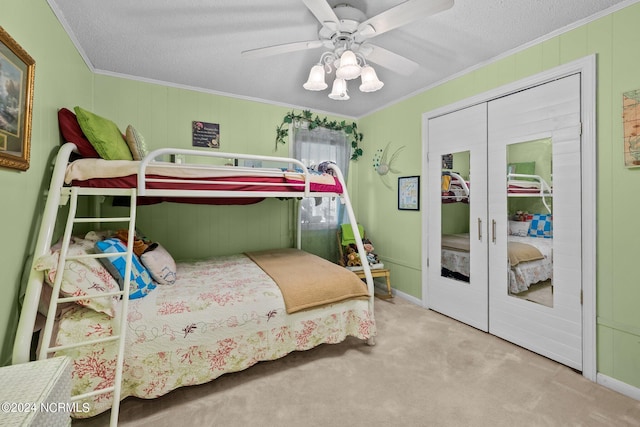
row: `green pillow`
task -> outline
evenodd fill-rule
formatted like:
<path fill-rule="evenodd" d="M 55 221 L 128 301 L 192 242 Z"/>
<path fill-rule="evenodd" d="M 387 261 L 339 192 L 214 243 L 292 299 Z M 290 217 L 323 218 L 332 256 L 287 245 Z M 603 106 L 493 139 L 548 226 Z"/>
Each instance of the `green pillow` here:
<path fill-rule="evenodd" d="M 132 154 L 120 131 L 115 123 L 109 120 L 76 106 L 74 109 L 77 117 L 78 122 L 83 132 L 91 144 L 102 158 L 108 160 L 133 160 Z"/>

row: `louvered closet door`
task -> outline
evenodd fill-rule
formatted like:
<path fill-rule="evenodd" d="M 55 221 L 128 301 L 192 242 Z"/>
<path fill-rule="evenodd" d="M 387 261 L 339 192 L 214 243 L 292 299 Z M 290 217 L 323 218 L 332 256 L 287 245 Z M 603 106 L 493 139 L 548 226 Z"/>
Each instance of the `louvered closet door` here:
<path fill-rule="evenodd" d="M 489 244 L 489 332 L 576 369 L 582 370 L 581 277 L 581 196 L 580 75 L 573 75 L 489 102 L 488 109 Z M 539 252 L 551 263 L 549 272 L 543 266 L 528 273 L 531 277 L 521 283 L 513 277 L 518 276 L 521 280 L 526 274 L 508 261 L 508 250 L 517 236 L 513 235 L 522 224 L 517 221 L 508 223 L 523 206 L 531 214 L 536 214 L 533 224 L 525 225 L 528 237 L 520 238 L 520 242 L 542 245 Z M 508 194 L 506 170 L 514 171 L 519 168 L 527 174 L 519 174 L 519 182 L 526 186 L 532 184 L 526 180 L 528 175 L 542 176 L 552 188 L 552 194 L 545 197 L 544 204 L 540 196 L 521 194 Z M 529 286 L 537 278 L 540 282 Z"/>
<path fill-rule="evenodd" d="M 487 242 L 486 227 L 487 201 L 487 139 L 486 103 L 428 120 L 428 141 L 428 223 L 427 227 L 428 243 L 427 304 L 429 308 L 485 331 L 488 327 Z M 460 176 L 469 186 L 470 196 L 467 200 L 454 176 Z M 442 184 L 445 188 L 447 196 L 442 196 Z"/>

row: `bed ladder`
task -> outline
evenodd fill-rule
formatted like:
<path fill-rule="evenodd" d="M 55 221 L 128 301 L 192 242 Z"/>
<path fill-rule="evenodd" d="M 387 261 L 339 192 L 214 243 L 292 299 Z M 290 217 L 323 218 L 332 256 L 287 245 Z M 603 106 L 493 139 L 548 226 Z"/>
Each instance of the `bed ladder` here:
<path fill-rule="evenodd" d="M 78 195 L 104 195 L 104 189 L 99 189 L 72 187 L 65 187 L 62 191 L 68 193 L 64 196 L 69 198 L 69 211 L 64 232 L 52 294 L 48 313 L 56 313 L 59 304 L 81 300 L 117 296 L 121 297 L 121 301 L 116 312 L 113 335 L 103 338 L 95 339 L 59 346 L 52 346 L 51 341 L 55 315 L 48 315 L 44 328 L 41 348 L 37 359 L 43 359 L 58 351 L 84 346 L 118 341 L 118 349 L 114 382 L 112 386 L 73 396 L 71 402 L 102 394 L 113 393 L 113 397 L 110 420 L 110 426 L 117 426 L 120 402 L 122 373 L 123 368 L 129 294 L 136 216 L 136 199 L 137 193 L 135 189 L 115 190 L 120 195 L 130 196 L 130 211 L 128 217 L 98 218 L 88 218 L 76 217 L 78 199 Z M 86 296 L 60 297 L 59 295 L 63 274 L 65 263 L 70 260 L 85 258 L 105 258 L 114 255 L 109 253 L 89 254 L 74 256 L 67 256 L 74 224 L 85 223 L 107 223 L 105 222 L 117 223 L 128 222 L 128 236 L 124 285 L 122 290 L 108 293 L 102 293 L 95 296 Z"/>

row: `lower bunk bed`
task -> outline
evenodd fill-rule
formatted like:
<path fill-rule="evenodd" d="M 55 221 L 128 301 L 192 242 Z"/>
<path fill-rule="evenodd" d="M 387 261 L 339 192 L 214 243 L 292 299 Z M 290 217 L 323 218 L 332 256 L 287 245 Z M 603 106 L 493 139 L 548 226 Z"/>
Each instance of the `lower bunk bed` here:
<path fill-rule="evenodd" d="M 58 155 L 27 286 L 14 346 L 13 363 L 28 362 L 34 332 L 42 315 L 46 316 L 37 358 L 68 356 L 72 361 L 72 401 L 78 401 L 76 418 L 90 417 L 111 409 L 111 425 L 116 425 L 120 401 L 128 396 L 155 398 L 179 387 L 205 383 L 225 374 L 245 369 L 261 361 L 274 360 L 294 351 L 306 350 L 322 344 L 336 344 L 351 336 L 373 345 L 376 329 L 373 308 L 373 281 L 369 268 L 365 265 L 365 283 L 349 270 L 301 250 L 298 231 L 297 247 L 244 253 L 188 262 L 176 262 L 158 242 L 154 242 L 152 251 L 137 255 L 134 251 L 136 206 L 148 196 L 159 200 L 197 201 L 225 199 L 242 203 L 246 200 L 252 203 L 263 198 L 337 197 L 343 202 L 350 222 L 356 230 L 358 251 L 366 257 L 344 181 L 339 169 L 333 165 L 332 185 L 327 186 L 296 160 L 261 156 L 244 156 L 251 159 L 284 161 L 301 167 L 294 172 L 269 170 L 268 175 L 283 175 L 281 182 L 259 178 L 256 188 L 251 188 L 253 171 L 242 171 L 243 179 L 238 179 L 235 167 L 216 167 L 215 184 L 205 183 L 201 173 L 194 180 L 172 175 L 161 179 L 151 171 L 150 182 L 161 183 L 146 189 L 147 165 L 174 168 L 171 164 L 158 165 L 152 158 L 166 154 L 167 150 L 158 150 L 137 164 L 136 178 L 115 189 L 88 182 L 91 178 L 64 181 L 69 172 L 69 156 L 75 147 L 66 143 Z M 76 217 L 78 195 L 126 195 L 130 197 L 130 213 L 129 225 L 119 251 L 104 250 L 101 244 L 116 239 L 110 232 L 92 232 L 79 236 L 72 232 L 74 221 L 96 223 L 109 219 Z M 60 205 L 70 204 L 67 225 L 60 244 L 51 245 Z M 153 267 L 145 274 L 145 255 L 151 253 Z M 206 156 L 233 157 L 228 153 L 210 153 Z M 175 150 L 180 153 L 199 155 L 199 151 Z"/>
<path fill-rule="evenodd" d="M 508 235 L 508 275 L 509 293 L 516 294 L 527 291 L 531 285 L 553 279 L 553 239 L 524 236 Z M 449 235 L 442 235 L 442 250 L 441 257 L 442 275 L 466 282 L 470 281 L 470 266 L 469 233 Z"/>
<path fill-rule="evenodd" d="M 306 350 L 322 344 L 336 344 L 351 336 L 366 340 L 375 335 L 375 322 L 369 310 L 366 285 L 352 273 L 318 257 L 295 249 L 282 249 L 223 256 L 197 261 L 176 263 L 175 283 L 158 286 L 144 297 L 129 301 L 120 399 L 130 396 L 148 399 L 163 395 L 179 387 L 205 383 L 225 374 L 245 369 L 259 362 L 277 359 L 295 351 Z M 118 328 L 112 313 L 120 308 L 119 301 L 106 297 L 107 303 L 86 306 L 70 303 L 59 311 L 52 345 L 65 346 L 84 340 L 108 337 Z M 53 356 L 69 356 L 73 361 L 72 391 L 75 396 L 113 385 L 118 347 L 116 341 L 57 351 Z M 86 274 L 105 281 L 93 280 L 92 286 L 107 290 L 116 286 L 100 264 L 95 261 L 72 265 L 68 280 L 73 280 L 79 275 Z M 112 395 L 99 394 L 80 401 L 81 412 L 72 415 L 77 418 L 91 417 L 112 408 Z M 72 252 L 92 247 L 96 233 L 90 233 L 85 239 L 73 238 Z M 49 281 L 55 277 L 55 268 L 46 270 L 53 253 L 36 264 L 36 269 L 44 269 Z M 303 275 L 298 274 L 302 268 L 307 272 Z"/>

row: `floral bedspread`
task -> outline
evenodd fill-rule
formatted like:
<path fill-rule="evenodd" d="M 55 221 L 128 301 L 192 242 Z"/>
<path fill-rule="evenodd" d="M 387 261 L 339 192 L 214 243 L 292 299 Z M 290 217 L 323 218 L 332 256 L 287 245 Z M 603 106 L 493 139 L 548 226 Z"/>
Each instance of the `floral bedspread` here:
<path fill-rule="evenodd" d="M 541 260 L 530 261 L 521 263 L 509 269 L 509 289 L 511 293 L 519 293 L 527 290 L 533 284 L 553 278 L 553 259 L 552 255 L 553 247 L 553 239 L 530 237 L 509 236 L 509 241 L 524 243 L 534 246 L 540 251 L 545 258 Z"/>
<path fill-rule="evenodd" d="M 553 246 L 553 239 L 549 239 L 532 237 L 522 237 L 509 235 L 507 240 L 514 242 L 526 243 L 536 247 L 542 254 L 545 258 L 541 260 L 522 262 L 512 268 L 506 259 L 508 271 L 509 289 L 510 293 L 519 293 L 525 291 L 533 284 L 550 279 L 553 277 L 553 260 L 552 256 Z M 449 270 L 463 275 L 469 278 L 470 272 L 470 252 L 466 251 L 446 249 L 444 247 L 441 252 L 441 265 Z"/>
<path fill-rule="evenodd" d="M 129 301 L 128 325 L 121 397 L 155 398 L 181 386 L 205 383 L 226 373 L 243 370 L 261 361 L 277 359 L 293 351 L 309 349 L 323 343 L 337 343 L 350 336 L 366 339 L 375 335 L 375 324 L 366 299 L 357 299 L 286 315 L 283 299 L 277 286 L 260 268 L 244 255 L 234 255 L 206 261 L 178 264 L 178 279 L 174 285 L 159 286 L 144 298 Z M 112 385 L 115 374 L 117 343 L 110 343 L 60 351 L 56 355 L 69 355 L 73 360 L 73 395 Z M 113 320 L 104 314 L 79 306 L 74 306 L 62 315 L 56 340 L 59 345 L 112 335 L 114 328 Z M 89 398 L 91 411 L 73 414 L 79 418 L 90 417 L 111 408 L 112 393 Z"/>

